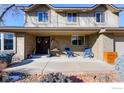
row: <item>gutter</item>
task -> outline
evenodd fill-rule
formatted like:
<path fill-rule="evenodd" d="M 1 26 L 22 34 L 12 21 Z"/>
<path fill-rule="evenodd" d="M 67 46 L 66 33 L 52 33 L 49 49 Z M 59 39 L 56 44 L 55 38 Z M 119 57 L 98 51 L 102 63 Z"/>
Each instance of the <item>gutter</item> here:
<path fill-rule="evenodd" d="M 98 6 L 102 5 L 102 4 L 96 4 L 96 5 L 94 5 L 93 7 L 55 7 L 52 5 L 51 4 L 44 4 L 47 5 L 49 8 L 54 9 L 55 11 L 58 11 L 59 10 L 60 11 L 61 10 L 62 11 L 62 10 L 83 10 L 83 11 L 86 11 L 87 10 L 88 11 L 92 10 L 98 7 Z M 23 11 L 30 11 L 31 8 L 36 5 L 39 5 L 39 4 L 31 4 L 30 6 L 25 6 L 24 8 L 23 6 L 19 6 L 19 9 L 23 10 Z M 117 7 L 115 5 L 112 4 L 105 4 L 105 5 L 108 5 L 118 11 L 119 13 L 120 11 L 124 11 L 124 8 L 119 8 L 119 7 Z M 103 4 L 104 5 L 104 4 Z"/>
<path fill-rule="evenodd" d="M 104 33 L 124 33 L 124 27 L 116 27 L 118 28 L 114 27 L 116 28 L 102 28 L 99 33 L 101 34 Z"/>
<path fill-rule="evenodd" d="M 101 28 L 96 27 L 98 28 L 94 27 L 0 27 L 0 30 L 4 29 L 2 30 L 13 29 L 57 29 L 57 30 L 61 29 L 65 30 L 63 29 L 67 29 L 74 30 L 72 29 L 76 30 L 74 29 L 79 30 L 100 30 Z"/>

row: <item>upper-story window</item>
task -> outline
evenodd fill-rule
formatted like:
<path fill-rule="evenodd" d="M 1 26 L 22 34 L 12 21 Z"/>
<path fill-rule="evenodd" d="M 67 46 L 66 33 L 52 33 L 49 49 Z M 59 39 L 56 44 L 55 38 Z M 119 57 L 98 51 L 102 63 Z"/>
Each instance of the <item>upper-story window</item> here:
<path fill-rule="evenodd" d="M 48 12 L 38 12 L 38 22 L 48 22 Z"/>
<path fill-rule="evenodd" d="M 77 22 L 77 13 L 67 13 L 67 22 L 71 23 L 76 22 Z"/>
<path fill-rule="evenodd" d="M 95 18 L 97 23 L 104 23 L 105 21 L 105 16 L 104 12 L 96 12 L 95 14 Z"/>

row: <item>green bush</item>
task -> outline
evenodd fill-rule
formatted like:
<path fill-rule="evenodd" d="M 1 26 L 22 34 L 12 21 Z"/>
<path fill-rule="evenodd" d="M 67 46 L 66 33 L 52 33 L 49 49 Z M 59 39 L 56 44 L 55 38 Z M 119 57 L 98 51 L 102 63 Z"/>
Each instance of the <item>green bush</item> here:
<path fill-rule="evenodd" d="M 14 53 L 5 52 L 1 52 L 0 55 L 0 62 L 7 62 L 5 63 L 10 64 L 12 60 L 12 58 L 14 54 Z"/>

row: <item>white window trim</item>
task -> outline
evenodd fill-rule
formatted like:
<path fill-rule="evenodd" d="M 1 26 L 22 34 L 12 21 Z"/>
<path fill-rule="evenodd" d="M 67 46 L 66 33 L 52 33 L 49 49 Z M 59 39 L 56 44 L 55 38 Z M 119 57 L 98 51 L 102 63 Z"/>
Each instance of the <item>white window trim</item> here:
<path fill-rule="evenodd" d="M 4 36 L 5 32 L 1 33 L 0 32 L 1 36 L 1 51 L 0 49 L 1 53 L 3 51 L 8 51 L 12 52 L 10 51 L 15 52 L 16 50 L 16 37 L 14 33 L 10 33 L 13 34 L 14 34 L 13 41 L 13 49 L 11 50 L 4 50 Z"/>
<path fill-rule="evenodd" d="M 104 12 L 99 12 L 95 12 L 95 23 L 100 24 L 105 24 L 106 20 L 106 16 Z M 100 22 L 97 22 L 96 18 L 97 19 L 96 17 L 97 13 L 100 13 Z M 104 17 L 104 22 L 101 22 L 102 16 L 101 17 L 102 14 L 103 13 L 105 18 Z"/>
<path fill-rule="evenodd" d="M 86 36 L 76 35 L 72 35 L 71 38 L 71 45 L 74 46 L 85 46 L 86 44 Z M 84 38 L 83 40 L 85 40 L 83 42 L 85 43 L 82 45 L 78 45 L 80 44 L 74 45 L 72 43 L 72 37 L 79 37 L 80 36 Z"/>
<path fill-rule="evenodd" d="M 78 13 L 77 12 L 67 12 L 66 15 L 66 23 L 69 24 L 77 24 L 78 22 Z M 70 13 L 72 13 L 70 14 L 76 13 L 76 22 L 69 22 L 68 19 L 68 14 Z"/>
<path fill-rule="evenodd" d="M 5 50 L 4 49 L 4 34 L 2 33 L 0 33 L 1 35 L 1 51 Z"/>
<path fill-rule="evenodd" d="M 40 11 L 38 11 L 37 14 L 37 22 L 42 24 L 46 24 L 49 23 L 49 13 L 47 12 L 45 13 L 48 13 L 48 21 L 46 22 L 39 21 L 39 13 L 44 13 L 45 11 L 44 12 Z"/>

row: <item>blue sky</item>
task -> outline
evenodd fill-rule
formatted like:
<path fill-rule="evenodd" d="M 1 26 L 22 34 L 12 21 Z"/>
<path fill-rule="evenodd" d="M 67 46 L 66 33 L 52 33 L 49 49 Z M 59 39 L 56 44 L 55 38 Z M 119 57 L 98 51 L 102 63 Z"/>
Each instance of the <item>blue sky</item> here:
<path fill-rule="evenodd" d="M 9 14 L 7 14 L 5 21 L 5 25 L 8 26 L 23 26 L 24 24 L 24 14 L 21 10 L 20 13 L 20 14 L 15 17 L 13 17 L 11 13 Z M 58 7 L 91 7 L 95 5 L 93 4 L 53 4 L 53 6 Z M 122 11 L 119 15 L 119 25 L 120 27 L 124 27 L 124 11 Z M 114 6 L 119 7 L 120 7 L 124 8 L 124 4 L 117 4 Z"/>

